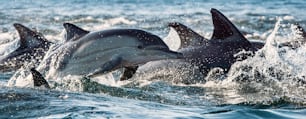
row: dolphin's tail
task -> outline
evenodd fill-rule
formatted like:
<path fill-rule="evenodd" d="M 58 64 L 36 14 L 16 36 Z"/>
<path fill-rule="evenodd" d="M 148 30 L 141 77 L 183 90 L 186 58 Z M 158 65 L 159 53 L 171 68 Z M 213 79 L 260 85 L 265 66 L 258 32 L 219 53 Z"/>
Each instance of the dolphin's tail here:
<path fill-rule="evenodd" d="M 44 86 L 44 87 L 49 89 L 50 87 L 48 83 L 40 73 L 36 70 L 34 69 L 36 68 L 34 68 L 30 69 L 30 70 L 33 77 L 34 85 L 36 87 Z"/>

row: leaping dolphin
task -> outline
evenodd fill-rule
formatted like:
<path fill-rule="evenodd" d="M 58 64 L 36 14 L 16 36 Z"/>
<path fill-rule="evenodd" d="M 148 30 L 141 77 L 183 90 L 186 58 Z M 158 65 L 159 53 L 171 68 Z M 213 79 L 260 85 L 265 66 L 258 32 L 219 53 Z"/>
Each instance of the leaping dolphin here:
<path fill-rule="evenodd" d="M 211 11 L 214 28 L 213 35 L 209 40 L 201 36 L 195 32 L 191 29 L 179 23 L 169 23 L 169 26 L 175 29 L 178 33 L 180 37 L 181 41 L 181 46 L 179 52 L 183 53 L 185 61 L 192 63 L 200 68 L 202 72 L 206 74 L 210 69 L 217 67 L 223 68 L 225 72 L 228 72 L 232 64 L 236 62 L 237 60 L 241 60 L 245 59 L 245 56 L 237 57 L 236 54 L 244 50 L 253 52 L 264 45 L 263 43 L 258 43 L 259 44 L 258 48 L 254 47 L 251 42 L 248 41 L 234 25 L 231 21 L 230 21 L 220 12 L 212 7 Z M 257 42 L 253 44 L 255 44 L 256 46 Z"/>
<path fill-rule="evenodd" d="M 145 31 L 136 29 L 115 29 L 98 31 L 94 32 L 90 32 L 82 29 L 72 24 L 68 23 L 63 23 L 64 26 L 67 32 L 66 39 L 65 43 L 46 55 L 46 58 L 42 61 L 41 65 L 37 68 L 40 72 L 44 71 L 48 71 L 55 72 L 52 77 L 56 76 L 75 75 L 81 75 L 85 76 L 92 77 L 109 72 L 115 70 L 119 68 L 126 68 L 127 71 L 123 74 L 130 76 L 135 71 L 138 65 L 143 64 L 150 61 L 168 59 L 174 59 L 178 58 L 182 56 L 182 54 L 169 50 L 168 46 L 163 42 L 161 38 L 155 35 Z"/>
<path fill-rule="evenodd" d="M 16 30 L 17 30 L 20 37 L 20 45 L 16 50 L 12 52 L 7 55 L 3 56 L 0 57 L 0 72 L 8 72 L 17 70 L 25 64 L 33 61 L 36 62 L 42 60 L 45 53 L 48 49 L 51 44 L 42 34 L 32 30 L 26 27 L 21 24 L 15 23 L 14 26 Z"/>

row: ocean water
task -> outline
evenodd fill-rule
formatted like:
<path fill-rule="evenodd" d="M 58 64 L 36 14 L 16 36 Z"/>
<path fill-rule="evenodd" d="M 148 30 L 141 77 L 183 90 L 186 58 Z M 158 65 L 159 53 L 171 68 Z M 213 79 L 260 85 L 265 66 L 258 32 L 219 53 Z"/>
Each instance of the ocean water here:
<path fill-rule="evenodd" d="M 266 42 L 264 48 L 256 52 L 255 56 L 234 64 L 228 74 L 224 74 L 217 68 L 210 72 L 206 77 L 199 75 L 197 71 L 185 63 L 174 61 L 162 61 L 150 62 L 140 67 L 132 79 L 120 82 L 115 79 L 120 71 L 111 73 L 100 79 L 88 79 L 76 76 L 59 77 L 57 81 L 49 81 L 53 88 L 49 90 L 42 88 L 34 88 L 31 81 L 24 79 L 18 79 L 14 72 L 0 74 L 0 118 L 104 118 L 174 118 L 178 119 L 187 118 L 293 118 L 306 118 L 306 68 L 306 46 L 302 44 L 299 48 L 293 49 L 285 47 L 281 48 L 277 45 L 283 42 L 301 40 L 298 34 L 294 29 L 295 22 L 306 28 L 305 1 L 275 0 L 232 1 L 222 0 L 138 0 L 54 0 L 50 1 L 46 0 L 0 0 L 0 55 L 6 55 L 18 47 L 18 35 L 12 23 L 21 23 L 42 33 L 49 40 L 55 42 L 63 42 L 65 32 L 62 24 L 66 22 L 73 23 L 87 30 L 92 31 L 115 28 L 134 28 L 146 30 L 160 36 L 172 49 L 176 50 L 179 44 L 179 39 L 176 34 L 167 27 L 167 23 L 176 21 L 186 25 L 207 38 L 211 36 L 213 29 L 210 12 L 210 8 L 216 8 L 226 15 L 245 35 L 250 40 L 260 40 Z M 195 83 L 187 84 L 185 83 L 196 79 Z M 28 69 L 24 68 L 16 72 L 22 72 Z"/>

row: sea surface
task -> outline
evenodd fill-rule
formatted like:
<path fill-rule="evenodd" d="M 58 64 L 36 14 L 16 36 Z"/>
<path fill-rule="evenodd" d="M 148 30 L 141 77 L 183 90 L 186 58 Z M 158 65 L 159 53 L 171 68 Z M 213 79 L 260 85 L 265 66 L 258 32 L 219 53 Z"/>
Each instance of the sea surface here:
<path fill-rule="evenodd" d="M 65 76 L 56 81 L 49 81 L 53 89 L 34 88 L 32 82 L 27 80 L 21 80 L 17 81 L 15 72 L 0 73 L 0 118 L 63 118 L 67 119 L 88 118 L 121 118 L 125 119 L 130 118 L 142 119 L 147 118 L 171 118 L 175 119 L 212 118 L 247 119 L 268 118 L 272 119 L 293 118 L 299 119 L 306 118 L 306 46 L 302 45 L 295 49 L 277 46 L 283 42 L 301 40 L 293 25 L 297 23 L 306 29 L 306 1 L 300 0 L 215 0 L 38 0 L 0 0 L 0 55 L 7 55 L 19 46 L 18 32 L 13 27 L 13 23 L 20 23 L 41 32 L 49 40 L 58 44 L 64 40 L 65 32 L 62 24 L 66 22 L 72 23 L 90 31 L 119 28 L 134 28 L 146 30 L 159 36 L 169 45 L 171 49 L 176 50 L 180 43 L 177 34 L 167 27 L 168 22 L 181 22 L 207 38 L 211 37 L 213 29 L 210 11 L 211 7 L 219 10 L 233 22 L 244 34 L 250 40 L 258 40 L 266 42 L 265 46 L 254 55 L 246 60 L 237 62 L 233 65 L 228 74 L 224 74 L 218 68 L 214 69 L 206 76 L 201 76 L 186 64 L 174 61 L 156 61 L 145 64 L 138 69 L 134 77 L 127 81 L 116 81 L 116 77 L 121 71 L 115 71 L 100 79 L 79 78 L 75 76 Z M 198 80 L 191 84 L 190 80 Z"/>

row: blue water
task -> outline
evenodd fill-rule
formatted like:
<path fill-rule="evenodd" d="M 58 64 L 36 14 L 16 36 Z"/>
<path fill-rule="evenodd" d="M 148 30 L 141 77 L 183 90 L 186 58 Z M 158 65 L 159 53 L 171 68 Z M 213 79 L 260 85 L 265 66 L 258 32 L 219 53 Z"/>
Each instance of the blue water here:
<path fill-rule="evenodd" d="M 179 119 L 186 118 L 293 118 L 301 119 L 306 117 L 306 87 L 301 81 L 305 81 L 306 68 L 306 46 L 294 50 L 290 49 L 278 49 L 271 45 L 267 45 L 252 58 L 235 64 L 227 75 L 212 73 L 207 77 L 202 77 L 203 82 L 188 85 L 180 83 L 193 78 L 194 71 L 187 69 L 175 62 L 169 62 L 165 65 L 157 65 L 161 62 L 151 62 L 141 67 L 131 81 L 123 82 L 116 82 L 109 78 L 95 82 L 87 79 L 77 79 L 67 76 L 50 90 L 35 88 L 31 85 L 19 86 L 30 82 L 24 81 L 14 82 L 14 72 L 0 74 L 0 118 L 125 118 L 175 118 Z M 210 8 L 216 8 L 226 15 L 239 29 L 245 33 L 247 38 L 251 40 L 262 40 L 268 43 L 294 40 L 295 35 L 291 28 L 291 24 L 298 23 L 306 29 L 305 1 L 273 0 L 233 1 L 223 0 L 172 0 L 75 0 L 55 0 L 51 1 L 45 0 L 0 0 L 0 54 L 5 55 L 18 46 L 18 36 L 12 24 L 20 23 L 35 29 L 44 34 L 46 38 L 54 42 L 61 42 L 64 37 L 63 22 L 73 23 L 87 30 L 92 31 L 113 28 L 138 28 L 151 32 L 160 36 L 171 46 L 178 44 L 178 40 L 169 30 L 166 23 L 175 21 L 183 23 L 209 39 L 213 29 L 210 12 Z M 265 58 L 259 57 L 264 54 Z"/>

